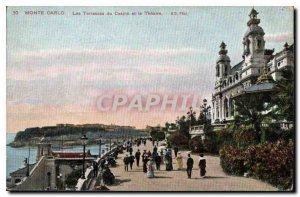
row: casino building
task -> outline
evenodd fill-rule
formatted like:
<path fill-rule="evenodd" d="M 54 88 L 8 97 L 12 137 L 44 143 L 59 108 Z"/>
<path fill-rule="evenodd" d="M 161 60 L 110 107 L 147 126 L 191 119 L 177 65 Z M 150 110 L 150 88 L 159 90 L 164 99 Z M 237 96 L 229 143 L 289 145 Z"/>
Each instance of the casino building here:
<path fill-rule="evenodd" d="M 280 79 L 280 70 L 286 67 L 294 67 L 294 45 L 289 45 L 285 43 L 282 50 L 274 55 L 274 49 L 266 49 L 264 37 L 265 33 L 262 27 L 259 26 L 260 21 L 257 17 L 259 13 L 253 8 L 249 15 L 250 19 L 247 23 L 248 29 L 244 35 L 242 44 L 244 49 L 242 53 L 243 60 L 232 66 L 231 63 L 230 58 L 227 54 L 226 44 L 223 41 L 220 46 L 219 56 L 216 62 L 216 78 L 214 90 L 212 97 L 212 123 L 214 124 L 225 123 L 234 119 L 236 112 L 234 102 L 234 97 L 243 92 L 248 91 L 257 92 L 272 88 L 275 84 L 270 81 L 275 81 Z"/>

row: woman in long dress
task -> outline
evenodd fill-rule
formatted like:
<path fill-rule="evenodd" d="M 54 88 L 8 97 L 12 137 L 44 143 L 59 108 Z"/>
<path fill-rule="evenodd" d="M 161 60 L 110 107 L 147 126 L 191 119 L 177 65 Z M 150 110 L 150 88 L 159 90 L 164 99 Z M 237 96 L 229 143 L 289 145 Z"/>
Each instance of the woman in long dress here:
<path fill-rule="evenodd" d="M 154 164 L 153 159 L 151 159 L 147 167 L 147 177 L 149 178 L 153 178 L 154 176 Z"/>
<path fill-rule="evenodd" d="M 203 154 L 200 154 L 199 164 L 198 164 L 200 171 L 200 177 L 203 178 L 205 177 L 206 171 L 206 159 L 205 159 Z"/>
<path fill-rule="evenodd" d="M 143 157 L 143 172 L 146 173 L 147 173 L 147 163 L 149 160 L 147 155 L 146 153 Z"/>
<path fill-rule="evenodd" d="M 178 152 L 178 155 L 176 159 L 177 160 L 176 165 L 178 170 L 181 170 L 183 167 L 183 159 L 180 152 L 179 154 Z"/>

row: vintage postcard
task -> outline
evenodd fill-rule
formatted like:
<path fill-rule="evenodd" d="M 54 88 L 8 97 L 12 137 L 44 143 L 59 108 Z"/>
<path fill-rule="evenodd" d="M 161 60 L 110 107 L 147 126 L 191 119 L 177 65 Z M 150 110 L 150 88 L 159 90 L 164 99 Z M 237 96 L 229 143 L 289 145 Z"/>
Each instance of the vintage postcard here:
<path fill-rule="evenodd" d="M 115 7 L 29 7 L 8 6 L 6 10 L 7 31 L 6 61 L 7 111 L 6 160 L 6 190 L 11 191 L 89 191 L 93 192 L 110 191 L 179 191 L 183 192 L 198 191 L 255 191 L 266 192 L 295 191 L 295 80 L 294 7 Z"/>

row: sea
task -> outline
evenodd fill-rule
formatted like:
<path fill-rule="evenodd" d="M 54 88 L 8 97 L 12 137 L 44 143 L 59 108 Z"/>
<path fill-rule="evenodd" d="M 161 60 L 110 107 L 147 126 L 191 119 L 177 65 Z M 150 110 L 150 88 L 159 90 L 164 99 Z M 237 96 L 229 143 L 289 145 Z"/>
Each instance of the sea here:
<path fill-rule="evenodd" d="M 36 162 L 37 148 L 38 147 L 32 146 L 29 147 L 27 146 L 17 148 L 9 147 L 11 146 L 6 146 L 6 177 L 9 177 L 9 174 L 21 168 L 25 167 L 24 162 L 25 158 L 29 158 L 30 164 L 31 164 Z M 99 146 L 97 145 L 90 145 L 86 147 L 86 150 L 90 150 L 91 154 L 94 155 L 98 155 L 99 153 Z M 82 146 L 71 146 L 73 147 L 63 149 L 64 152 L 79 152 L 84 150 L 82 150 Z M 16 133 L 7 133 L 6 136 L 6 144 L 8 144 L 13 141 L 16 135 Z M 105 150 L 106 146 L 102 144 L 101 149 Z"/>

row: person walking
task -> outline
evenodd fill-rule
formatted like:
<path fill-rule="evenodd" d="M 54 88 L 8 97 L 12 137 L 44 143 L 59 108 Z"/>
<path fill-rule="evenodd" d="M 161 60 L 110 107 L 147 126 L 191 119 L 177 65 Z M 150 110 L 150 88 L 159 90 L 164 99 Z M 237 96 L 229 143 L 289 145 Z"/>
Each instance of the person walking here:
<path fill-rule="evenodd" d="M 192 159 L 190 154 L 188 154 L 187 165 L 187 172 L 188 178 L 191 178 L 193 165 L 194 164 L 194 160 Z"/>
<path fill-rule="evenodd" d="M 132 155 L 133 149 L 131 146 L 129 149 L 129 154 Z"/>
<path fill-rule="evenodd" d="M 179 150 L 177 146 L 174 147 L 175 158 L 177 158 L 177 155 Z"/>
<path fill-rule="evenodd" d="M 179 154 L 178 152 L 178 156 L 176 158 L 176 165 L 178 170 L 181 170 L 183 167 L 183 159 L 180 152 Z"/>
<path fill-rule="evenodd" d="M 144 155 L 143 158 L 143 172 L 146 173 L 147 173 L 147 162 L 149 161 L 148 156 L 146 153 L 144 154 L 142 155 Z"/>
<path fill-rule="evenodd" d="M 172 161 L 172 159 L 169 153 L 170 152 L 167 152 L 165 157 L 166 171 L 170 171 L 173 170 Z"/>
<path fill-rule="evenodd" d="M 94 177 L 97 177 L 99 168 L 98 165 L 98 163 L 94 161 L 93 164 L 93 173 Z"/>
<path fill-rule="evenodd" d="M 160 166 L 162 158 L 159 154 L 156 154 L 155 159 L 156 169 L 159 170 L 160 170 Z"/>
<path fill-rule="evenodd" d="M 205 177 L 206 171 L 206 159 L 204 158 L 204 154 L 200 154 L 199 164 L 197 165 L 199 165 L 200 173 L 200 177 L 203 178 Z"/>
<path fill-rule="evenodd" d="M 157 153 L 157 146 L 155 145 L 153 149 L 153 153 Z"/>
<path fill-rule="evenodd" d="M 139 148 L 135 154 L 135 156 L 137 167 L 139 167 L 139 163 L 141 154 Z"/>
<path fill-rule="evenodd" d="M 147 167 L 147 177 L 149 178 L 153 178 L 154 176 L 154 168 L 153 163 L 154 163 L 152 158 L 150 158 L 150 161 Z"/>
<path fill-rule="evenodd" d="M 160 151 L 161 160 L 161 164 L 164 164 L 164 157 L 163 150 Z"/>
<path fill-rule="evenodd" d="M 144 159 L 144 158 L 147 154 L 146 150 L 144 150 L 142 155 L 142 159 Z"/>
<path fill-rule="evenodd" d="M 131 153 L 129 157 L 129 163 L 131 171 L 132 169 L 132 168 L 134 161 L 134 157 Z"/>
<path fill-rule="evenodd" d="M 123 160 L 125 168 L 125 171 L 128 171 L 129 159 L 128 155 L 126 155 Z"/>

